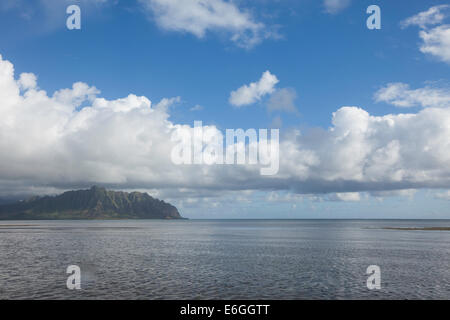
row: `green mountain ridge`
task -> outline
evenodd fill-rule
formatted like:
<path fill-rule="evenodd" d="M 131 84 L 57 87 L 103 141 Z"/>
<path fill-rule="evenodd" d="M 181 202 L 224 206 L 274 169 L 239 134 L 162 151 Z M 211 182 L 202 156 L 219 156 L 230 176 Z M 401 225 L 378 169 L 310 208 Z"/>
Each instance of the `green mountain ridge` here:
<path fill-rule="evenodd" d="M 33 197 L 25 200 L 9 204 L 0 205 L 0 220 L 21 220 L 66 219 L 183 219 L 175 206 L 152 197 L 146 193 L 134 192 L 129 193 L 125 192 L 109 191 L 104 188 L 94 186 L 87 190 L 67 191 L 60 195 L 54 196 Z"/>

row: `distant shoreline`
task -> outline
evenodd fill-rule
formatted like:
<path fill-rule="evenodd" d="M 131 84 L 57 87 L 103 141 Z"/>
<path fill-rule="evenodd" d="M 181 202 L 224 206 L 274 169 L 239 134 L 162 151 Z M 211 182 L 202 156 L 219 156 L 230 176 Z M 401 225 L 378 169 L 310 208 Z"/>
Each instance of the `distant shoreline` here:
<path fill-rule="evenodd" d="M 420 227 L 422 228 L 416 227 L 384 227 L 383 229 L 387 230 L 391 230 L 410 231 L 450 231 L 450 227 Z"/>

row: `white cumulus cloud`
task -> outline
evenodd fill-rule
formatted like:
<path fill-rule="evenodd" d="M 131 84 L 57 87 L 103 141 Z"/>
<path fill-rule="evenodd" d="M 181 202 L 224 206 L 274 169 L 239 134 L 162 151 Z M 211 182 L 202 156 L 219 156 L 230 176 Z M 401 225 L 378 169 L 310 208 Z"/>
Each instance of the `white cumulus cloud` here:
<path fill-rule="evenodd" d="M 252 104 L 258 101 L 263 97 L 274 92 L 275 90 L 275 86 L 279 81 L 276 76 L 270 73 L 270 71 L 265 71 L 258 82 L 253 82 L 248 85 L 244 85 L 238 89 L 230 93 L 229 103 L 237 107 L 240 107 Z"/>
<path fill-rule="evenodd" d="M 450 64 L 450 25 L 445 25 L 439 26 L 429 30 L 422 30 L 419 35 L 423 42 L 419 50 L 424 53 L 429 54 L 436 57 L 442 61 Z"/>
<path fill-rule="evenodd" d="M 428 54 L 446 63 L 450 63 L 450 24 L 442 24 L 450 14 L 450 5 L 440 5 L 432 7 L 427 10 L 409 18 L 401 22 L 401 26 L 404 28 L 413 25 L 419 26 L 422 29 L 419 33 L 422 43 L 420 47 L 420 51 L 425 54 Z M 428 26 L 436 26 L 432 28 Z"/>

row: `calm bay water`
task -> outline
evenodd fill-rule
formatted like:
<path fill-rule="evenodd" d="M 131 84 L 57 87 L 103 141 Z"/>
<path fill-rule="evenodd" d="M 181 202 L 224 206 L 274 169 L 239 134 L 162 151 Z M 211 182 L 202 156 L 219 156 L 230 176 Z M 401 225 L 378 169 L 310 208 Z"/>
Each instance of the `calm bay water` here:
<path fill-rule="evenodd" d="M 414 231 L 384 230 L 383 227 L 417 227 L 450 226 L 450 221 L 426 220 L 190 220 L 184 221 L 129 220 L 121 221 L 0 221 L 0 299 L 450 299 L 450 231 Z M 366 286 L 366 268 L 370 265 L 380 265 L 382 289 L 370 291 Z M 81 290 L 68 290 L 66 268 L 74 264 L 81 267 Z"/>

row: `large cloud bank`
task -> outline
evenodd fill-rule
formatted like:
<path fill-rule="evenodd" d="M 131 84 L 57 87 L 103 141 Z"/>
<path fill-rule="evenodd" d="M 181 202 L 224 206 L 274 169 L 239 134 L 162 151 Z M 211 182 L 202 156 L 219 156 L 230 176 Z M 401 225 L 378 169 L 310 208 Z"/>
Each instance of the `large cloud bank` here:
<path fill-rule="evenodd" d="M 109 101 L 99 96 L 99 90 L 84 83 L 75 83 L 72 88 L 59 90 L 51 95 L 38 88 L 37 77 L 29 72 L 15 76 L 13 64 L 0 58 L 0 194 L 27 192 L 43 189 L 65 189 L 100 184 L 111 187 L 168 190 L 174 194 L 179 191 L 200 195 L 210 192 L 222 193 L 235 190 L 285 190 L 300 193 L 338 193 L 368 191 L 375 192 L 424 188 L 450 188 L 450 108 L 429 106 L 414 114 L 373 116 L 359 107 L 342 107 L 332 115 L 332 126 L 327 129 L 316 129 L 304 134 L 295 130 L 284 133 L 280 139 L 280 170 L 275 176 L 260 176 L 259 165 L 174 165 L 171 160 L 171 152 L 174 145 L 173 134 L 193 130 L 192 126 L 176 124 L 169 120 L 169 106 L 179 98 L 165 99 L 153 105 L 149 99 L 131 94 L 125 98 Z M 209 132 L 220 133 L 214 126 L 208 126 Z"/>

